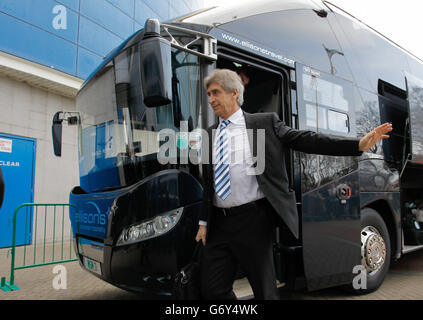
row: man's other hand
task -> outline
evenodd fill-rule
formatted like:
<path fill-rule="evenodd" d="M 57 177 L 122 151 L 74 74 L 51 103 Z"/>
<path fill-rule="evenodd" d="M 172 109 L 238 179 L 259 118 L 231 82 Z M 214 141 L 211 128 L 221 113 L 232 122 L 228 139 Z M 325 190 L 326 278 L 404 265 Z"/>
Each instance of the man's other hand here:
<path fill-rule="evenodd" d="M 206 240 L 207 228 L 206 226 L 200 225 L 195 239 L 198 243 L 201 240 L 204 246 L 206 244 Z"/>

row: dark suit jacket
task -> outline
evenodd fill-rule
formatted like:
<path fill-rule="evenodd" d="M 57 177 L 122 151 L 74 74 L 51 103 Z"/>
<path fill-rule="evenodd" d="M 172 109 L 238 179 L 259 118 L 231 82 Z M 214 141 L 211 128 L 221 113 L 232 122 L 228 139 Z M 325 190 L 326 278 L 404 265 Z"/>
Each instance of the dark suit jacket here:
<path fill-rule="evenodd" d="M 296 204 L 295 192 L 289 189 L 289 182 L 285 162 L 284 150 L 288 148 L 307 153 L 337 156 L 357 156 L 362 155 L 358 148 L 359 139 L 320 134 L 310 131 L 293 129 L 285 125 L 275 113 L 261 113 L 251 114 L 244 112 L 247 130 L 252 128 L 258 138 L 257 129 L 265 129 L 264 141 L 258 141 L 255 137 L 252 142 L 249 137 L 253 158 L 256 156 L 257 144 L 264 143 L 265 147 L 265 168 L 263 173 L 256 176 L 260 188 L 269 202 L 295 237 L 299 238 L 299 219 Z M 208 222 L 208 229 L 213 216 L 212 208 L 214 192 L 213 167 L 212 160 L 212 130 L 217 128 L 218 123 L 207 129 L 209 140 L 209 161 L 203 169 L 204 181 L 203 207 L 200 219 Z"/>

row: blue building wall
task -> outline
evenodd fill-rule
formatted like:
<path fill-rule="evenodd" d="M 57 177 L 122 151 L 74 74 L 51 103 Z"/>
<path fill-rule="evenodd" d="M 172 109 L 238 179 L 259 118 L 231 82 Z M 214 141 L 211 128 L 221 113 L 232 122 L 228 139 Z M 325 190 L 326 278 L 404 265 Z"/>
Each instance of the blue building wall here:
<path fill-rule="evenodd" d="M 17 0 L 0 0 L 0 50 L 8 53 L 64 72 L 80 78 L 85 79 L 109 52 L 136 31 L 143 27 L 146 18 L 156 18 L 163 21 L 203 8 L 204 0 Z"/>

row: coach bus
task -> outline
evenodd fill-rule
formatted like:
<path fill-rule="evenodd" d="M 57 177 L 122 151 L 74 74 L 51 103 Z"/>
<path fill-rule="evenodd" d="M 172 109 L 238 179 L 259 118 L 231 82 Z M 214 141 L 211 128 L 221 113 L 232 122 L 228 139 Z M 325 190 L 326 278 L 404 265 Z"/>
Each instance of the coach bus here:
<path fill-rule="evenodd" d="M 82 267 L 103 280 L 124 289 L 170 296 L 175 273 L 190 260 L 194 248 L 204 183 L 201 132 L 217 120 L 208 102 L 207 94 L 202 85 L 203 79 L 217 68 L 247 70 L 250 81 L 246 86 L 244 110 L 251 113 L 274 112 L 290 127 L 349 137 L 360 137 L 382 123 L 391 122 L 394 129 L 390 136 L 359 157 L 337 157 L 308 154 L 288 150 L 286 156 L 291 188 L 296 195 L 300 226 L 299 238 L 294 237 L 281 221 L 276 223 L 274 253 L 278 282 L 285 283 L 284 290 L 306 289 L 311 291 L 336 286 L 349 287 L 360 294 L 374 291 L 381 285 L 393 260 L 423 247 L 423 62 L 365 24 L 327 1 L 296 0 L 288 1 L 266 0 L 206 9 L 163 23 L 153 19 L 109 54 L 83 84 L 76 97 L 77 110 L 73 113 L 58 112 L 53 119 L 53 144 L 56 155 L 61 155 L 61 127 L 63 121 L 78 126 L 80 184 L 70 192 L 70 202 L 78 207 L 80 214 L 70 211 L 75 249 Z M 166 151 L 160 159 L 160 150 L 165 144 L 174 146 Z M 364 272 L 364 281 L 353 283 Z"/>

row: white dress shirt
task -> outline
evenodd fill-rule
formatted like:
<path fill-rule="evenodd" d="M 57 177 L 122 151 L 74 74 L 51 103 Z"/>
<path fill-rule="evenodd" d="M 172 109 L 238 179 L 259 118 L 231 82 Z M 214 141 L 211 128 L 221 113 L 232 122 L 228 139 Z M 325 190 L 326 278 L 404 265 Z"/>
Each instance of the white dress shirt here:
<path fill-rule="evenodd" d="M 255 174 L 254 176 L 253 160 L 247 133 L 245 118 L 241 108 L 228 118 L 230 122 L 225 129 L 227 133 L 228 137 L 230 184 L 231 192 L 227 198 L 223 201 L 215 192 L 213 200 L 213 204 L 217 207 L 222 208 L 229 208 L 239 206 L 265 197 L 260 189 Z M 213 150 L 213 165 L 217 164 L 216 157 L 217 139 L 214 139 Z M 219 117 L 219 125 L 215 133 L 215 137 L 218 137 L 220 133 L 220 123 L 224 120 Z M 200 225 L 206 225 L 206 222 L 200 220 Z"/>

